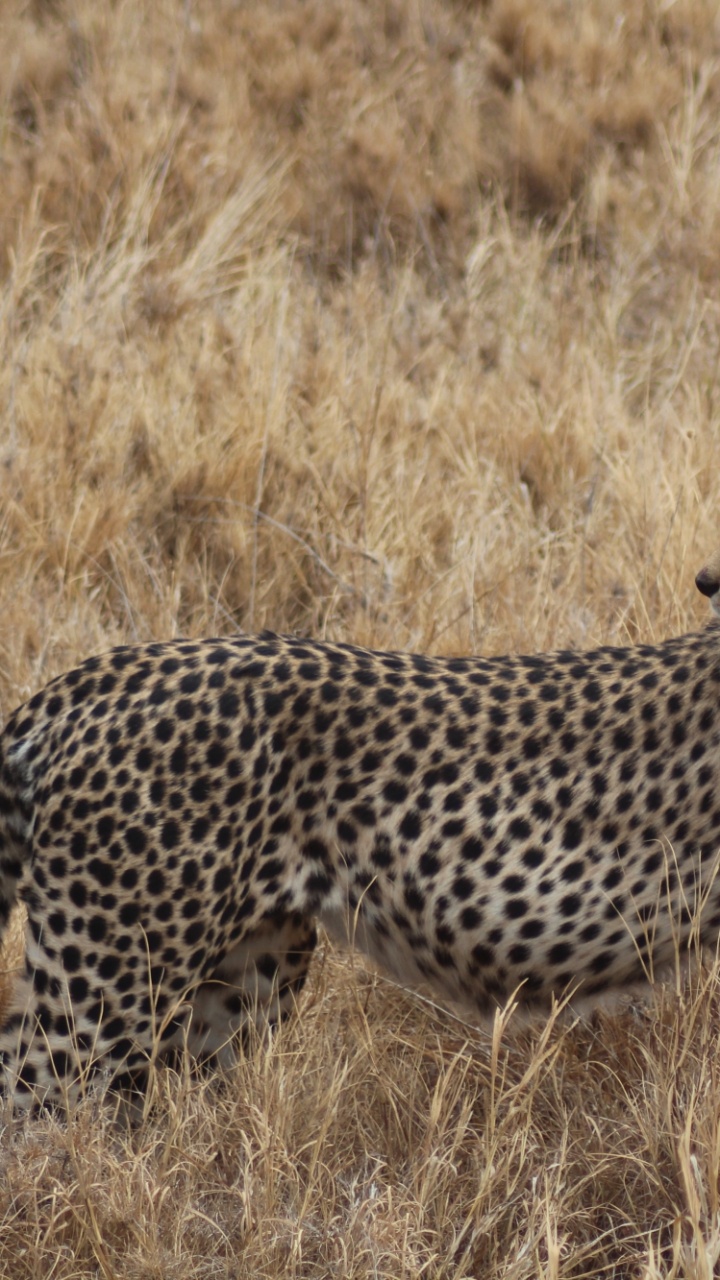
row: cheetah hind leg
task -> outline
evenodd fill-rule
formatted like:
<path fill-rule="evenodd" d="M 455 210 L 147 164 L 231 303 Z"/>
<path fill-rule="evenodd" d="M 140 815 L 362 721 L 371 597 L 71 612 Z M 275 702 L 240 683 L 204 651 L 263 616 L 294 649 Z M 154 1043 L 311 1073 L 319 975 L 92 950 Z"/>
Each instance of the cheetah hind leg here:
<path fill-rule="evenodd" d="M 292 915 L 268 920 L 226 954 L 211 975 L 189 997 L 192 1013 L 185 1035 L 188 1049 L 195 1059 L 223 1066 L 231 1065 L 235 1058 L 234 1042 L 239 1034 L 246 1045 L 252 1027 L 260 1032 L 285 1020 L 294 1012 L 298 996 L 304 984 L 317 939 L 315 923 L 296 913 Z"/>
<path fill-rule="evenodd" d="M 45 1107 L 64 1106 L 77 1101 L 99 1069 L 108 1081 L 145 1079 L 149 1052 L 139 1038 L 133 1042 L 129 1020 L 117 1015 L 101 1020 L 89 1015 L 81 999 L 74 1010 L 61 963 L 57 956 L 46 954 L 27 929 L 24 969 L 16 973 L 12 986 L 12 997 L 0 1023 L 0 1111 L 4 1102 L 19 1110 L 36 1111 Z"/>
<path fill-rule="evenodd" d="M 74 1010 L 70 1000 L 54 994 L 43 1001 L 38 992 L 62 992 L 66 979 L 58 958 L 46 954 L 27 931 L 24 972 L 16 974 L 9 1008 L 4 1010 L 0 1030 L 0 1094 L 22 1109 L 58 1104 L 78 1098 L 94 1070 L 108 1068 L 114 1089 L 144 1092 L 150 1058 L 173 1061 L 187 1048 L 198 1061 L 225 1066 L 235 1061 L 234 1039 L 254 1026 L 259 1030 L 289 1017 L 305 980 L 316 941 L 315 923 L 297 914 L 267 920 L 226 954 L 210 976 L 189 993 L 178 1008 L 166 996 L 158 997 L 159 1035 L 153 1036 L 150 1027 L 133 1027 L 132 1019 L 109 1011 L 100 1024 L 88 1018 L 80 1003 Z M 153 1038 L 160 1052 L 151 1050 Z"/>

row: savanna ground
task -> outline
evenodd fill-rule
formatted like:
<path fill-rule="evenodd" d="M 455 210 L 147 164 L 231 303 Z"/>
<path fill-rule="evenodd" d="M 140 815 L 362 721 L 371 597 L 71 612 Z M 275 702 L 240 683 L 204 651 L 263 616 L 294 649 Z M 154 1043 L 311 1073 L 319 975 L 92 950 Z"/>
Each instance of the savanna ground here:
<path fill-rule="evenodd" d="M 3 714 L 80 658 L 119 642 L 266 628 L 439 653 L 486 652 L 655 640 L 702 624 L 707 611 L 691 580 L 720 535 L 720 24 L 715 0 L 530 1 L 324 0 L 270 4 L 224 0 L 0 0 L 0 699 Z M 325 948 L 316 962 L 299 1020 L 243 1061 L 224 1086 L 160 1073 L 145 1120 L 129 1133 L 92 1097 L 72 1117 L 11 1122 L 0 1142 L 0 1277 L 64 1280 L 317 1277 L 643 1277 L 710 1279 L 720 1253 L 720 1076 L 717 973 L 657 993 L 647 1006 L 518 1028 L 510 1015 L 483 1032 Z"/>

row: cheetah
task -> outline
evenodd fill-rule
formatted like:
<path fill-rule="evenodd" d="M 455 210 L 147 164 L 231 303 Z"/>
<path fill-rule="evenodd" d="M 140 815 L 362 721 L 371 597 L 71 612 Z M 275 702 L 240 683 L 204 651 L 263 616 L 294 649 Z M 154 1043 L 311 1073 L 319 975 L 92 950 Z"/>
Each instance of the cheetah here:
<path fill-rule="evenodd" d="M 304 983 L 320 922 L 332 938 L 353 942 L 404 985 L 427 984 L 482 1015 L 509 999 L 543 1007 L 570 989 L 590 998 L 652 977 L 697 943 L 715 946 L 720 932 L 720 880 L 716 879 L 720 822 L 720 621 L 703 630 L 655 645 L 497 657 L 431 657 L 267 634 L 117 647 L 58 678 L 12 714 L 0 738 L 0 924 L 20 898 L 27 908 L 26 959 L 0 1037 L 5 1092 L 20 1106 L 68 1101 L 101 1066 L 107 1079 L 140 1078 L 150 1060 L 187 1049 L 198 1058 L 230 1059 L 234 1040 L 252 1025 L 274 1024 L 291 1012 Z M 720 554 L 695 580 L 720 613 Z"/>

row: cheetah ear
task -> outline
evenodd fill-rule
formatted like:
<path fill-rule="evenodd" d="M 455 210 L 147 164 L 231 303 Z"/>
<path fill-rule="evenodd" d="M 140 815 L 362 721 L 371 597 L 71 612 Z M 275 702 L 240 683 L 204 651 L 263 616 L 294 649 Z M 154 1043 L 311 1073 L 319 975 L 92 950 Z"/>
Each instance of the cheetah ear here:
<path fill-rule="evenodd" d="M 697 575 L 695 581 L 697 587 L 702 594 L 709 598 L 713 611 L 720 616 L 720 551 L 700 571 Z"/>

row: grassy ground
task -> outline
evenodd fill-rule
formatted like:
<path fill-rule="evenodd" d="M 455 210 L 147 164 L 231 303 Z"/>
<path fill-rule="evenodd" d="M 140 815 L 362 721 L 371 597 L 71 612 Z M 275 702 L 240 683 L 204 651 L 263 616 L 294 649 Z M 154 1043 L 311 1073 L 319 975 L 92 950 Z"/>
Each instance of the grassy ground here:
<path fill-rule="evenodd" d="M 0 703 L 3 714 L 80 658 L 119 641 L 264 628 L 449 654 L 657 639 L 699 625 L 707 614 L 691 578 L 718 541 L 720 385 L 720 27 L 715 0 L 451 3 L 447 0 L 306 0 L 301 4 L 198 0 L 0 0 Z M 717 974 L 656 995 L 646 1009 L 518 1029 L 511 1016 L 484 1033 L 367 973 L 358 962 L 327 951 L 317 962 L 300 1020 L 242 1064 L 225 1087 L 162 1075 L 155 1107 L 130 1137 L 89 1101 L 69 1125 L 45 1119 L 5 1131 L 0 1160 L 0 1277 L 61 1280 L 240 1277 L 629 1277 L 710 1280 L 720 1255 L 720 1085 Z"/>

